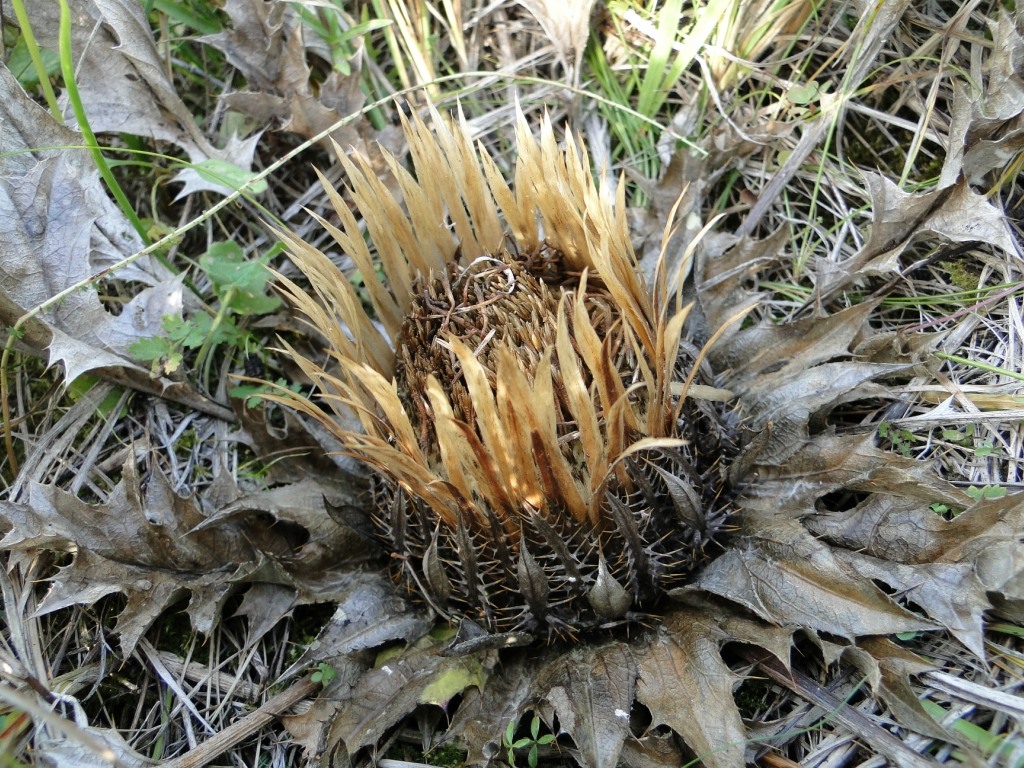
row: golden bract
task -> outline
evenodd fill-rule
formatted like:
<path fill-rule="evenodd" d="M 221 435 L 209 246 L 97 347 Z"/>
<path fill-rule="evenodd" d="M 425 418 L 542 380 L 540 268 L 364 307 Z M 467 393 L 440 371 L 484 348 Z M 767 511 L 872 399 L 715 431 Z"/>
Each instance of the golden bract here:
<path fill-rule="evenodd" d="M 406 129 L 415 176 L 391 156 L 387 160 L 405 200 L 402 206 L 362 159 L 342 159 L 366 237 L 342 195 L 328 188 L 342 227 L 322 222 L 359 269 L 380 330 L 345 277 L 324 254 L 292 235 L 282 235 L 316 295 L 283 278 L 285 293 L 327 339 L 331 362 L 321 365 L 290 351 L 321 392 L 316 403 L 297 396 L 285 400 L 324 423 L 353 455 L 376 469 L 374 514 L 383 542 L 395 553 L 401 578 L 444 616 L 472 618 L 494 632 L 525 631 L 553 637 L 620 620 L 651 606 L 666 589 L 680 585 L 713 551 L 709 544 L 723 528 L 729 503 L 722 460 L 734 451 L 720 409 L 687 396 L 678 377 L 704 381 L 694 353 L 679 351 L 686 311 L 660 281 L 653 291 L 641 277 L 630 242 L 622 193 L 613 199 L 593 182 L 586 151 L 569 139 L 561 150 L 546 119 L 537 143 L 521 116 L 517 127 L 518 155 L 511 188 L 484 149 L 473 147 L 464 125 L 434 118 L 432 130 L 416 119 Z M 354 411 L 363 431 L 346 428 Z"/>

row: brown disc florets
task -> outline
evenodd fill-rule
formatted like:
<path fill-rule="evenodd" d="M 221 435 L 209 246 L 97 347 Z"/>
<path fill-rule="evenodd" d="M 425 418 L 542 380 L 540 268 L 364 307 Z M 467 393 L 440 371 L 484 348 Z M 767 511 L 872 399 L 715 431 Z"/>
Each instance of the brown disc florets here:
<path fill-rule="evenodd" d="M 299 357 L 300 364 L 323 390 L 328 408 L 300 399 L 291 403 L 327 423 L 349 452 L 376 468 L 373 518 L 404 582 L 444 616 L 470 618 L 495 632 L 527 632 L 550 638 L 624 620 L 651 608 L 667 590 L 684 584 L 718 547 L 730 508 L 724 462 L 734 453 L 722 404 L 694 393 L 715 391 L 697 351 L 681 337 L 687 310 L 671 297 L 664 280 L 652 291 L 639 274 L 625 225 L 624 201 L 601 194 L 590 177 L 585 152 L 557 148 L 547 123 L 538 146 L 521 120 L 515 192 L 507 186 L 486 153 L 474 151 L 462 127 L 435 120 L 436 136 L 416 121 L 407 130 L 418 179 L 432 179 L 431 186 L 419 184 L 396 162 L 391 166 L 403 190 L 404 212 L 366 166 L 346 163 L 355 198 L 388 279 L 388 286 L 369 277 L 366 288 L 387 337 L 378 334 L 349 285 L 324 256 L 296 238 L 288 238 L 293 253 L 320 295 L 316 301 L 285 280 L 290 296 L 328 338 L 336 371 Z M 339 207 L 344 227 L 331 232 L 366 277 L 376 273 L 354 216 Z M 348 430 L 337 417 L 355 411 L 364 431 Z"/>

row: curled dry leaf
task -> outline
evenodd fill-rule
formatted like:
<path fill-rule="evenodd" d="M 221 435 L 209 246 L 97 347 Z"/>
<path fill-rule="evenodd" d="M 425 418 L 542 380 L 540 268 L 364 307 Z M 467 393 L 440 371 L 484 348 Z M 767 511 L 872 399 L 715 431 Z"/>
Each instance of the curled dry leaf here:
<path fill-rule="evenodd" d="M 981 184 L 989 172 L 1004 170 L 1024 145 L 1024 79 L 1024 64 L 1021 59 L 1024 41 L 1012 15 L 1001 9 L 997 20 L 990 24 L 993 45 L 985 47 L 987 61 L 980 57 L 972 59 L 971 81 L 976 88 L 957 85 L 953 98 L 949 134 L 951 140 L 940 178 L 940 184 L 949 184 L 962 174 L 971 184 Z"/>
<path fill-rule="evenodd" d="M 638 661 L 637 699 L 650 710 L 654 726 L 666 725 L 681 736 L 702 763 L 711 768 L 743 764 L 745 731 L 739 712 L 732 703 L 732 693 L 741 680 L 722 660 L 719 645 L 731 636 L 708 612 L 682 609 L 669 615 L 655 637 L 640 651 Z M 788 663 L 789 634 L 787 631 L 785 659 Z"/>
<path fill-rule="evenodd" d="M 536 693 L 545 699 L 558 718 L 559 727 L 574 740 L 580 764 L 598 768 L 615 768 L 623 743 L 630 732 L 630 715 L 636 689 L 637 671 L 636 662 L 627 644 L 615 642 L 605 645 L 578 648 L 558 658 L 536 673 Z"/>
<path fill-rule="evenodd" d="M 923 236 L 937 236 L 954 243 L 975 242 L 991 243 L 1012 258 L 1021 258 L 1021 253 L 1004 216 L 984 195 L 974 191 L 962 178 L 930 191 L 917 193 L 904 192 L 891 180 L 876 174 L 864 174 L 872 211 L 872 226 L 868 239 L 857 253 L 839 264 L 827 261 L 822 263 L 818 280 L 818 291 L 821 296 L 829 296 L 858 275 L 890 273 L 898 269 L 900 256 L 913 239 Z"/>
<path fill-rule="evenodd" d="M 483 688 L 496 659 L 496 654 L 456 659 L 442 654 L 443 645 L 433 641 L 397 655 L 385 655 L 336 700 L 326 699 L 308 712 L 305 720 L 320 718 L 325 711 L 336 711 L 337 715 L 327 723 L 321 718 L 323 729 L 328 731 L 333 750 L 340 742 L 351 756 L 361 747 L 377 744 L 392 727 L 420 705 L 445 706 L 450 700 L 470 687 Z"/>
<path fill-rule="evenodd" d="M 293 3 L 282 0 L 229 0 L 223 8 L 231 23 L 223 32 L 204 38 L 205 42 L 220 50 L 247 80 L 248 90 L 231 93 L 222 97 L 227 107 L 253 118 L 257 123 L 293 132 L 307 140 L 330 129 L 329 137 L 323 140 L 326 148 L 333 151 L 332 141 L 344 151 L 355 148 L 369 155 L 375 155 L 375 143 L 364 139 L 368 124 L 359 120 L 332 128 L 340 119 L 354 115 L 363 106 L 365 99 L 360 83 L 361 51 L 349 62 L 351 71 L 347 74 L 332 70 L 314 90 L 307 55 L 324 55 L 312 35 L 304 32 Z M 386 129 L 376 138 L 386 145 L 392 143 L 393 133 Z"/>
<path fill-rule="evenodd" d="M 161 471 L 152 469 L 144 486 L 132 458 L 124 465 L 122 479 L 103 504 L 90 504 L 52 485 L 31 483 L 21 500 L 0 502 L 0 519 L 6 532 L 0 548 L 11 550 L 47 549 L 74 553 L 71 563 L 59 570 L 37 613 L 45 614 L 73 604 L 89 604 L 110 593 L 123 593 L 128 599 L 115 628 L 126 655 L 161 613 L 183 597 L 191 596 L 187 611 L 195 630 L 206 633 L 214 627 L 226 598 L 246 584 L 263 583 L 282 586 L 291 592 L 292 603 L 318 601 L 347 593 L 351 587 L 349 570 L 331 570 L 354 548 L 344 542 L 349 534 L 328 519 L 321 494 L 307 482 L 242 497 L 226 507 L 223 514 L 206 515 L 198 498 L 177 494 Z"/>

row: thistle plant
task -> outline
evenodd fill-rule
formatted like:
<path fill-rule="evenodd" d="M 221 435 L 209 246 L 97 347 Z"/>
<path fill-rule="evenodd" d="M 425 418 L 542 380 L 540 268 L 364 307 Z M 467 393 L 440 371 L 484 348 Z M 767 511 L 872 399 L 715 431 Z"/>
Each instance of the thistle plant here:
<path fill-rule="evenodd" d="M 560 148 L 546 120 L 536 140 L 521 115 L 517 127 L 518 156 L 509 181 L 464 125 L 435 115 L 430 126 L 413 117 L 406 126 L 411 166 L 386 158 L 402 202 L 361 156 L 341 157 L 349 187 L 340 191 L 325 185 L 341 224 L 321 222 L 363 277 L 361 294 L 325 254 L 287 231 L 280 234 L 309 286 L 280 277 L 283 292 L 326 343 L 320 358 L 285 347 L 314 388 L 311 396 L 283 391 L 273 397 L 324 425 L 347 453 L 373 469 L 371 518 L 402 592 L 462 629 L 451 647 L 412 644 L 400 662 L 365 671 L 332 712 L 331 734 L 351 753 L 375 743 L 411 709 L 426 703 L 451 707 L 448 738 L 466 737 L 469 762 L 485 762 L 497 752 L 506 725 L 533 710 L 575 744 L 575 756 L 586 766 L 615 766 L 627 741 L 640 751 L 660 748 L 631 730 L 631 710 L 645 706 L 652 728 L 667 726 L 708 766 L 742 766 L 747 734 L 732 695 L 740 680 L 722 656 L 730 641 L 764 649 L 762 664 L 788 667 L 795 637 L 813 637 L 836 659 L 848 648 L 869 680 L 909 674 L 925 662 L 880 636 L 945 629 L 977 656 L 984 657 L 982 616 L 989 609 L 1020 617 L 1022 601 L 1012 582 L 1023 511 L 1011 498 L 973 500 L 918 460 L 877 446 L 875 430 L 843 430 L 843 404 L 853 400 L 894 401 L 890 383 L 911 373 L 927 353 L 928 337 L 907 340 L 871 331 L 872 301 L 783 325 L 738 323 L 760 300 L 745 287 L 763 245 L 749 240 L 689 264 L 664 258 L 648 283 L 632 250 L 623 192 L 594 182 L 586 150 L 569 135 Z M 942 729 L 898 691 L 905 682 L 875 691 L 915 727 L 933 735 Z M 897 763 L 914 762 L 887 734 L 866 733 L 873 747 Z M 932 511 L 935 504 L 963 511 L 949 522 Z"/>
<path fill-rule="evenodd" d="M 320 401 L 290 400 L 326 425 L 352 454 L 376 469 L 374 516 L 381 538 L 396 557 L 396 575 L 444 617 L 472 619 L 493 632 L 526 632 L 550 639 L 641 615 L 720 550 L 731 509 L 727 466 L 736 449 L 727 406 L 695 395 L 715 391 L 697 349 L 680 338 L 688 314 L 661 274 L 653 292 L 640 275 L 627 230 L 624 197 L 611 198 L 593 182 L 586 151 L 571 142 L 560 149 L 546 121 L 538 144 L 521 117 L 517 131 L 520 151 L 514 192 L 486 153 L 473 147 L 462 128 L 435 118 L 436 135 L 416 120 L 408 128 L 416 176 L 392 161 L 408 210 L 398 207 L 366 164 L 344 160 L 356 202 L 378 251 L 386 282 L 380 282 L 356 220 L 334 192 L 342 229 L 323 222 L 360 268 L 381 334 L 352 289 L 325 255 L 284 233 L 296 263 L 309 275 L 317 296 L 282 278 L 285 293 L 329 340 L 332 367 L 293 355 L 323 395 Z M 342 425 L 349 410 L 359 416 L 360 432 Z"/>

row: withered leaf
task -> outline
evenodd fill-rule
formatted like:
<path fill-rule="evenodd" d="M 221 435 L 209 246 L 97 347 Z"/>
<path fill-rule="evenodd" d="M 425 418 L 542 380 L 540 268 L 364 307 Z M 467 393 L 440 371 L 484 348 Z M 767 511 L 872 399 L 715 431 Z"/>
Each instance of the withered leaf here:
<path fill-rule="evenodd" d="M 229 108 L 250 116 L 260 124 L 270 124 L 308 139 L 330 128 L 343 117 L 356 113 L 364 104 L 359 73 L 361 54 L 357 54 L 349 63 L 352 72 L 346 75 L 333 70 L 313 93 L 307 54 L 319 52 L 310 41 L 304 38 L 298 14 L 292 4 L 281 0 L 228 0 L 224 9 L 230 20 L 230 26 L 223 32 L 204 38 L 205 42 L 221 50 L 247 80 L 249 90 L 226 94 L 223 101 Z M 355 146 L 371 155 L 376 155 L 376 146 L 362 138 L 359 130 L 366 125 L 359 120 L 333 129 L 325 145 L 331 151 L 330 139 L 345 151 Z M 382 134 L 383 143 L 388 144 L 393 140 Z"/>
<path fill-rule="evenodd" d="M 711 563 L 697 578 L 693 586 L 737 602 L 773 624 L 784 626 L 805 626 L 851 639 L 863 635 L 876 635 L 935 628 L 936 624 L 923 619 L 893 603 L 883 592 L 862 578 L 830 548 L 811 537 L 798 522 L 782 520 L 759 521 L 757 534 L 747 539 L 745 545 L 730 550 Z"/>
<path fill-rule="evenodd" d="M 957 735 L 944 728 L 927 714 L 912 686 L 910 677 L 936 668 L 932 664 L 888 639 L 879 637 L 863 639 L 858 645 L 866 651 L 860 658 L 860 669 L 870 677 L 876 692 L 890 709 L 897 715 L 899 722 L 924 735 L 958 743 Z"/>
<path fill-rule="evenodd" d="M 286 93 L 300 92 L 307 87 L 310 71 L 306 63 L 299 16 L 294 7 L 279 0 L 227 0 L 223 8 L 230 21 L 229 29 L 207 37 L 203 40 L 222 51 L 230 63 L 240 71 L 252 87 Z"/>
<path fill-rule="evenodd" d="M 957 508 L 964 508 L 971 503 L 970 496 L 938 478 L 926 464 L 875 448 L 873 436 L 839 436 L 825 433 L 804 444 L 785 462 L 778 463 L 770 452 L 760 455 L 756 471 L 757 481 L 744 489 L 744 506 L 753 513 L 801 518 L 819 512 L 814 503 L 822 496 L 842 488 L 863 492 L 921 500 L 927 504 L 941 502 Z M 786 501 L 780 508 L 779 499 Z"/>
<path fill-rule="evenodd" d="M 292 667 L 300 669 L 315 661 L 328 660 L 333 661 L 345 655 L 382 646 L 388 642 L 400 639 L 410 642 L 417 640 L 431 627 L 431 621 L 424 616 L 409 610 L 405 602 L 394 593 L 394 589 L 385 574 L 371 571 L 355 571 L 348 575 L 349 588 L 339 602 L 332 618 Z"/>
<path fill-rule="evenodd" d="M 615 768 L 624 740 L 629 734 L 630 711 L 634 697 L 637 673 L 636 664 L 627 646 L 619 642 L 596 647 L 581 647 L 559 658 L 538 673 L 536 693 L 547 700 L 557 715 L 560 726 L 574 741 L 582 764 L 596 768 Z"/>
<path fill-rule="evenodd" d="M 808 529 L 838 546 L 888 560 L 904 563 L 926 563 L 938 561 L 959 561 L 1001 541 L 1010 540 L 1020 523 L 1019 503 L 1011 497 L 984 501 L 971 505 L 952 520 L 946 520 L 928 506 L 939 498 L 897 495 L 898 489 L 890 486 L 892 493 L 876 493 L 853 509 L 840 512 L 824 512 L 807 520 Z M 967 506 L 972 501 L 965 493 L 959 503 Z M 894 462 L 901 464 L 907 460 L 892 456 Z"/>
<path fill-rule="evenodd" d="M 30 482 L 23 499 L 0 502 L 0 517 L 7 532 L 0 542 L 0 549 L 23 550 L 41 548 L 75 553 L 73 561 L 59 571 L 37 612 L 44 614 L 74 604 L 90 603 L 109 593 L 123 593 L 128 599 L 115 627 L 124 651 L 129 654 L 141 636 L 168 606 L 185 597 L 191 597 L 187 610 L 195 630 L 206 633 L 213 629 L 225 600 L 242 585 L 259 582 L 285 585 L 300 599 L 329 599 L 348 590 L 344 575 L 326 568 L 311 575 L 302 568 L 304 557 L 319 557 L 313 542 L 294 541 L 295 527 L 280 526 L 260 515 L 230 516 L 210 526 L 197 498 L 177 494 L 159 469 L 152 471 L 143 487 L 132 455 L 124 465 L 122 479 L 103 503 L 91 504 L 52 485 Z"/>
<path fill-rule="evenodd" d="M 486 764 L 499 752 L 501 736 L 509 722 L 518 721 L 524 709 L 531 701 L 538 659 L 519 655 L 501 661 L 501 673 L 493 676 L 483 688 L 472 688 L 467 691 L 462 704 L 455 714 L 444 740 L 459 738 L 468 749 L 466 761 L 469 765 Z"/>
<path fill-rule="evenodd" d="M 905 370 L 907 365 L 851 362 L 831 362 L 804 369 L 784 369 L 764 375 L 746 385 L 735 386 L 734 390 L 750 404 L 750 429 L 762 429 L 770 422 L 772 430 L 767 443 L 762 450 L 775 463 L 783 463 L 806 443 L 809 435 L 808 421 L 812 415 L 821 416 L 877 377 Z"/>
<path fill-rule="evenodd" d="M 449 657 L 442 654 L 443 644 L 434 644 L 423 648 L 412 649 L 396 657 L 391 657 L 365 672 L 344 697 L 344 703 L 331 725 L 329 738 L 332 744 L 341 742 L 351 755 L 364 746 L 377 743 L 385 733 L 420 704 L 444 704 L 453 696 L 471 687 L 482 687 L 488 671 L 496 659 L 496 655 L 464 657 Z"/>
<path fill-rule="evenodd" d="M 953 93 L 949 134 L 950 140 L 940 179 L 940 185 L 950 184 L 962 174 L 971 184 L 980 184 L 989 172 L 1004 169 L 1024 144 L 1024 126 L 1020 120 L 1024 110 L 1024 88 L 1021 77 L 1021 52 L 1024 48 L 1024 42 L 1013 17 L 1002 9 L 996 21 L 989 25 L 992 38 L 992 47 L 986 47 L 987 57 L 973 60 L 970 84 L 956 84 Z"/>
<path fill-rule="evenodd" d="M 248 171 L 251 166 L 258 134 L 245 141 L 232 137 L 224 148 L 213 147 L 178 93 L 157 50 L 150 25 L 142 6 L 129 0 L 71 0 L 72 31 L 72 53 L 75 59 L 78 90 L 91 127 L 97 133 L 127 133 L 170 142 L 184 149 L 192 163 L 197 164 L 210 159 L 220 160 Z M 33 31 L 42 46 L 54 51 L 58 49 L 59 4 L 55 3 L 31 3 L 28 9 Z M 192 189 L 204 189 L 228 195 L 233 190 L 192 172 L 188 175 Z M 65 120 L 74 125 L 74 117 L 70 106 L 65 106 Z"/>
<path fill-rule="evenodd" d="M 845 285 L 855 276 L 861 274 L 885 274 L 898 268 L 898 258 L 914 237 L 925 235 L 937 236 L 958 243 L 976 241 L 988 243 L 1002 250 L 1012 258 L 1020 258 L 1020 254 L 1003 213 L 962 179 L 921 194 L 904 192 L 891 180 L 876 174 L 865 174 L 865 182 L 872 206 L 873 224 L 867 241 L 854 256 L 834 267 L 827 261 L 822 265 L 830 270 L 819 275 L 818 290 L 821 296 L 826 296 Z"/>
<path fill-rule="evenodd" d="M 653 640 L 637 654 L 637 699 L 650 710 L 654 724 L 665 724 L 679 734 L 703 764 L 711 768 L 738 768 L 744 764 L 744 745 L 747 735 L 733 697 L 733 691 L 741 680 L 722 660 L 719 650 L 722 643 L 730 638 L 707 611 L 683 609 L 669 615 Z"/>
<path fill-rule="evenodd" d="M 952 521 L 948 521 L 930 509 L 924 500 L 876 493 L 852 509 L 836 512 L 823 511 L 807 520 L 808 529 L 834 545 L 896 562 L 907 563 L 929 562 L 941 557 L 944 552 L 989 527 L 977 514 L 962 514 Z"/>
<path fill-rule="evenodd" d="M 849 563 L 854 570 L 863 576 L 886 584 L 903 598 L 923 608 L 927 615 L 949 630 L 961 643 L 980 658 L 985 657 L 982 619 L 986 610 L 991 607 L 982 584 L 977 578 L 972 563 L 929 563 L 910 565 L 895 563 L 843 550 L 834 550 L 838 559 Z"/>
<path fill-rule="evenodd" d="M 738 332 L 726 342 L 715 345 L 709 355 L 718 370 L 727 370 L 736 372 L 729 379 L 730 387 L 755 381 L 770 373 L 806 369 L 818 364 L 848 356 L 855 340 L 863 331 L 864 325 L 877 302 L 867 301 L 825 317 L 814 317 L 796 321 L 783 326 L 761 325 Z"/>
<path fill-rule="evenodd" d="M 57 124 L 45 110 L 30 100 L 6 68 L 0 68 L 0 142 L 12 156 L 6 159 L 0 171 L 0 223 L 6 235 L 0 241 L 0 291 L 26 312 L 141 248 L 141 244 L 122 215 L 107 196 L 87 155 L 79 151 L 33 150 L 35 146 L 78 146 L 81 136 Z M 182 282 L 146 258 L 119 273 L 121 278 L 149 285 L 125 305 L 120 315 L 111 314 L 102 304 L 95 284 L 74 292 L 40 316 L 50 331 L 49 363 L 62 362 L 68 383 L 89 370 L 104 367 L 125 367 L 148 373 L 132 363 L 127 347 L 142 337 L 160 334 L 162 317 L 182 315 Z M 11 325 L 17 318 L 3 318 Z"/>

